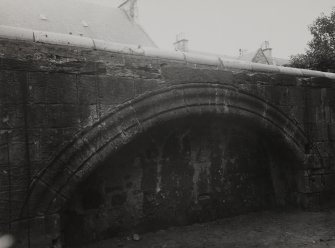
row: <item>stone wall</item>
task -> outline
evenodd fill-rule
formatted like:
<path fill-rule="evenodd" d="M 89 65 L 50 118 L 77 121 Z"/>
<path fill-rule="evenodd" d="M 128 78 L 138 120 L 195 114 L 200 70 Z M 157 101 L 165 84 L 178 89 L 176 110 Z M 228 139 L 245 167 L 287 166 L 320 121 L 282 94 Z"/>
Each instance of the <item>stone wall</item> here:
<path fill-rule="evenodd" d="M 43 247 L 59 236 L 61 227 L 59 213 L 79 192 L 77 186 L 102 172 L 94 169 L 106 163 L 108 154 L 116 156 L 131 144 L 144 141 L 136 138 L 141 134 L 140 127 L 133 135 L 124 128 L 128 123 L 118 121 L 126 116 L 122 111 L 130 111 L 141 120 L 141 107 L 131 109 L 141 103 L 140 99 L 160 99 L 158 92 L 173 92 L 165 98 L 167 106 L 178 104 L 187 106 L 180 115 L 181 120 L 188 120 L 187 115 L 196 116 L 200 121 L 207 114 L 218 116 L 232 113 L 237 116 L 247 107 L 249 113 L 257 112 L 256 137 L 282 137 L 278 152 L 287 149 L 296 154 L 298 161 L 294 171 L 294 188 L 295 202 L 304 207 L 316 207 L 331 200 L 335 179 L 334 145 L 335 135 L 335 82 L 322 78 L 302 78 L 285 75 L 259 73 L 244 71 L 226 71 L 222 68 L 157 58 L 106 52 L 17 41 L 0 40 L 0 225 L 3 230 L 16 233 L 19 247 Z M 160 122 L 167 123 L 162 130 L 179 128 L 168 121 L 179 118 L 171 109 L 168 117 L 152 119 L 143 133 L 160 126 Z M 101 145 L 107 135 L 114 132 L 123 138 L 118 144 L 109 143 L 108 148 L 99 150 L 97 145 L 86 144 L 86 139 Z M 156 100 L 148 100 L 143 111 L 164 112 L 164 106 L 156 104 Z M 73 167 L 83 164 L 87 160 L 95 167 L 84 171 Z M 270 135 L 259 130 L 272 130 L 271 124 L 278 131 L 269 131 Z M 253 173 L 258 173 L 262 167 L 260 163 Z M 249 117 L 245 115 L 240 122 L 249 121 Z M 151 183 L 149 175 L 142 183 Z M 185 183 L 192 188 L 192 182 L 190 178 Z M 193 177 L 197 170 L 192 170 L 189 177 Z M 220 145 L 228 144 L 223 137 Z M 105 133 L 95 133 L 100 127 Z M 203 128 L 212 129 L 205 122 Z M 236 104 L 230 110 L 230 101 Z M 261 102 L 263 111 L 257 110 Z M 134 159 L 135 153 L 130 153 L 129 157 Z M 231 98 L 228 102 L 224 102 L 224 97 Z M 89 160 L 93 153 L 95 161 Z M 202 193 L 204 197 L 208 197 L 208 192 Z M 292 139 L 288 137 L 285 133 L 292 134 Z M 272 147 L 277 147 L 272 138 Z M 109 124 L 109 130 L 102 127 Z M 254 147 L 251 141 L 247 147 Z M 151 147 L 146 143 L 142 147 Z M 120 123 L 113 128 L 113 123 Z M 213 123 L 220 122 L 214 118 Z M 148 188 L 154 190 L 156 185 Z M 262 159 L 266 157 L 255 156 Z"/>
<path fill-rule="evenodd" d="M 70 201 L 63 215 L 63 230 L 66 244 L 81 244 L 120 235 L 129 235 L 133 232 L 138 233 L 163 229 L 172 226 L 187 225 L 244 213 L 293 205 L 297 190 L 293 177 L 295 170 L 299 163 L 293 154 L 280 141 L 280 137 L 264 132 L 254 123 L 245 123 L 239 118 L 218 118 L 212 115 L 202 115 L 167 122 L 152 129 L 131 142 L 116 154 L 108 157 L 88 179 L 81 183 L 75 195 Z M 279 150 L 282 156 L 277 156 Z"/>

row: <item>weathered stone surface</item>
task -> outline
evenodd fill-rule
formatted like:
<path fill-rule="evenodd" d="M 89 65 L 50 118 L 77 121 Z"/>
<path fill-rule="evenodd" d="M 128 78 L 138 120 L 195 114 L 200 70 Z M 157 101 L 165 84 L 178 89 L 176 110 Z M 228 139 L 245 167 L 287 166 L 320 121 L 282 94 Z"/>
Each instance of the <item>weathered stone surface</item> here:
<path fill-rule="evenodd" d="M 59 128 L 61 128 L 76 127 L 80 125 L 80 116 L 79 107 L 78 105 L 66 104 L 53 104 L 47 106 L 48 127 Z"/>
<path fill-rule="evenodd" d="M 7 165 L 9 161 L 9 154 L 8 147 L 9 137 L 7 132 L 2 132 L 4 133 L 0 133 L 0 165 Z"/>
<path fill-rule="evenodd" d="M 23 90 L 26 79 L 27 73 L 23 72 L 11 71 L 1 70 L 0 73 L 0 88 L 2 89 L 0 92 L 0 104 L 21 104 L 25 102 L 26 101 Z"/>
<path fill-rule="evenodd" d="M 95 209 L 102 202 L 113 213 L 101 216 L 91 223 L 99 227 L 100 238 L 104 237 L 103 231 L 109 226 L 119 217 L 124 220 L 124 227 L 134 226 L 154 226 L 158 223 L 180 224 L 214 218 L 223 213 L 254 210 L 294 201 L 305 207 L 314 207 L 330 198 L 335 190 L 334 181 L 335 165 L 334 161 L 335 147 L 335 81 L 318 78 L 298 78 L 292 76 L 241 71 L 237 72 L 225 71 L 216 66 L 200 65 L 179 61 L 50 45 L 16 41 L 0 40 L 0 225 L 18 232 L 19 247 L 26 247 L 29 238 L 34 247 L 47 247 L 56 238 L 62 225 L 54 219 L 44 219 L 49 214 L 60 211 L 67 203 L 67 197 L 82 203 L 76 195 L 91 196 L 98 192 L 96 202 L 85 202 L 87 208 Z M 212 126 L 225 116 L 235 132 L 228 132 L 225 125 Z M 80 182 L 90 176 L 89 183 L 74 194 Z M 87 212 L 83 215 L 87 221 L 95 217 Z M 30 223 L 22 217 L 31 217 L 30 232 L 26 231 Z M 75 228 L 82 225 L 78 222 L 74 222 Z M 223 170 L 227 177 L 219 176 Z M 137 145 L 130 149 L 129 143 Z M 288 197 L 285 192 L 293 192 Z M 226 130 L 224 135 L 219 131 Z"/>
<path fill-rule="evenodd" d="M 98 80 L 99 94 L 99 102 L 102 104 L 106 105 L 110 105 L 125 102 L 123 101 L 129 100 L 133 98 L 135 93 L 134 90 L 134 79 L 118 78 L 107 76 L 101 76 L 96 80 Z"/>
<path fill-rule="evenodd" d="M 16 105 L 12 104 L 5 104 L 1 105 L 0 103 L 0 129 L 5 129 L 3 130 L 10 129 L 20 128 L 24 127 L 25 123 L 24 116 L 25 109 L 23 104 Z"/>
<path fill-rule="evenodd" d="M 184 67 L 167 66 L 163 66 L 161 69 L 163 78 L 167 81 L 173 83 L 181 83 L 190 82 L 194 83 L 199 82 L 213 83 L 217 83 L 232 84 L 233 80 L 233 73 L 229 71 L 223 71 L 203 69 L 195 69 Z"/>
<path fill-rule="evenodd" d="M 134 81 L 135 95 L 137 96 L 142 94 L 148 92 L 155 90 L 161 86 L 164 81 L 152 79 L 135 79 Z"/>
<path fill-rule="evenodd" d="M 97 100 L 98 93 L 97 80 L 97 76 L 93 75 L 80 75 L 78 78 L 78 84 L 77 82 L 78 92 L 78 101 L 80 105 L 88 105 L 97 104 L 98 98 Z"/>
<path fill-rule="evenodd" d="M 324 175 L 324 181 L 325 189 L 328 190 L 333 191 L 333 190 L 335 186 L 335 174 L 326 174 L 328 175 Z"/>
<path fill-rule="evenodd" d="M 76 104 L 78 100 L 77 99 L 76 75 L 71 75 L 59 73 L 29 73 L 28 91 L 29 103 L 34 104 Z"/>
<path fill-rule="evenodd" d="M 285 175 L 285 170 L 291 171 L 296 162 L 280 159 L 275 155 L 276 151 L 266 148 L 261 145 L 272 141 L 259 134 L 263 132 L 251 124 L 245 126 L 237 120 L 220 120 L 208 116 L 202 120 L 198 118 L 176 120 L 157 127 L 140 137 L 117 154 L 106 159 L 101 165 L 101 169 L 92 174 L 89 179 L 81 184 L 78 194 L 70 203 L 69 209 L 73 214 L 68 217 L 69 228 L 65 230 L 65 237 L 69 243 L 76 244 L 103 238 L 107 238 L 118 233 L 118 230 L 132 230 L 147 231 L 163 228 L 173 224 L 180 225 L 211 220 L 216 218 L 258 209 L 266 209 L 279 202 L 285 205 L 290 193 L 288 190 L 289 178 L 282 178 L 279 174 Z M 96 229 L 96 235 L 87 235 L 83 240 L 82 233 L 91 233 Z M 271 182 L 271 174 L 276 182 L 275 189 Z M 93 218 L 99 213 L 99 217 Z M 272 164 L 270 169 L 268 163 Z"/>

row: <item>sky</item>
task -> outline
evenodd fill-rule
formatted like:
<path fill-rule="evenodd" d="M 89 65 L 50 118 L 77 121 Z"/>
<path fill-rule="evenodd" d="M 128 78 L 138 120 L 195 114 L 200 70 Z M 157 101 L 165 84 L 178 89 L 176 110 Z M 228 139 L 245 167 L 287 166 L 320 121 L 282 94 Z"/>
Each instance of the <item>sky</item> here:
<path fill-rule="evenodd" d="M 273 56 L 287 58 L 292 55 L 304 52 L 311 37 L 308 27 L 323 11 L 327 15 L 335 5 L 335 0 L 213 0 L 138 0 L 139 18 L 142 26 L 160 48 L 171 49 L 178 33 L 184 33 L 189 42 L 189 49 L 234 56 L 238 56 L 240 48 L 252 52 L 259 48 L 262 42 L 268 40 L 273 50 Z M 123 0 L 94 0 L 100 2 L 113 1 L 117 7 Z"/>

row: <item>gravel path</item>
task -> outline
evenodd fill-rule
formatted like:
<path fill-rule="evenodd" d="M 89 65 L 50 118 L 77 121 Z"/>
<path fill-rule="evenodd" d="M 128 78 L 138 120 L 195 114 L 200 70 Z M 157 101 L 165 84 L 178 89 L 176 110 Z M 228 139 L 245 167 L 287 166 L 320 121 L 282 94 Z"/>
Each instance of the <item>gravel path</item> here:
<path fill-rule="evenodd" d="M 289 248 L 312 248 L 335 247 L 335 210 L 331 211 L 317 212 L 268 212 L 254 213 L 223 219 L 213 222 L 182 227 L 177 227 L 166 230 L 161 230 L 154 233 L 147 233 L 139 236 L 140 240 L 136 242 L 133 238 L 138 239 L 137 235 L 122 238 L 107 240 L 84 247 L 87 248 L 112 248 L 116 247 L 139 248 L 201 248 L 199 247 L 221 248 L 225 247 L 230 248 L 272 247 Z"/>

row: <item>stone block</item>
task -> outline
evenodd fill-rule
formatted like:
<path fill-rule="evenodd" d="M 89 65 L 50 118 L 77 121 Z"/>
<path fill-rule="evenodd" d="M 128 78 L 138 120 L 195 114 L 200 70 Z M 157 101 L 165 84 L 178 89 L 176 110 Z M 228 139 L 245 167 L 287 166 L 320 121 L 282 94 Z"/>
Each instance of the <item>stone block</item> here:
<path fill-rule="evenodd" d="M 233 75 L 233 81 L 235 85 L 237 84 L 248 85 L 253 83 L 251 76 L 247 73 L 243 72 L 235 72 Z"/>
<path fill-rule="evenodd" d="M 335 88 L 327 88 L 326 91 L 326 95 L 327 103 L 330 105 L 334 105 L 335 103 Z"/>
<path fill-rule="evenodd" d="M 334 80 L 329 78 L 317 77 L 311 77 L 309 80 L 308 85 L 309 87 L 324 88 L 334 88 Z"/>
<path fill-rule="evenodd" d="M 314 143 L 316 150 L 317 148 L 318 154 L 322 157 L 328 157 L 329 155 L 329 150 L 328 143 L 324 142 L 316 142 Z"/>
<path fill-rule="evenodd" d="M 12 194 L 13 196 L 14 198 L 21 199 L 23 200 L 26 192 L 27 192 L 27 188 L 29 184 L 29 169 L 28 164 L 20 164 L 16 165 L 11 165 L 10 169 L 11 187 L 12 192 L 16 192 Z M 15 195 L 13 194 L 17 195 L 19 196 L 14 196 Z"/>
<path fill-rule="evenodd" d="M 43 103 L 47 103 L 48 80 L 48 73 L 34 72 L 35 73 L 31 73 L 33 72 L 29 73 L 28 92 L 28 99 L 30 103 L 34 103 L 36 104 Z"/>
<path fill-rule="evenodd" d="M 160 64 L 154 62 L 157 60 L 142 56 L 131 56 L 125 55 L 124 58 L 125 67 L 131 69 L 134 78 L 144 78 L 151 79 L 156 78 L 161 78 L 160 69 Z"/>
<path fill-rule="evenodd" d="M 323 176 L 325 177 L 324 178 L 325 190 L 331 190 L 335 191 L 335 174 L 327 174 Z"/>
<path fill-rule="evenodd" d="M 250 75 L 251 83 L 261 85 L 266 85 L 270 84 L 270 85 L 274 82 L 272 78 L 267 74 L 263 73 L 254 72 L 249 74 Z"/>
<path fill-rule="evenodd" d="M 156 90 L 159 86 L 161 82 L 162 81 L 150 79 L 135 79 L 134 81 L 135 91 L 135 95 L 137 96 L 142 94 L 148 92 Z"/>
<path fill-rule="evenodd" d="M 298 205 L 305 209 L 310 210 L 316 210 L 320 208 L 320 193 L 316 192 L 317 193 L 313 193 L 305 194 L 307 193 L 297 195 L 297 201 Z"/>
<path fill-rule="evenodd" d="M 330 141 L 335 141 L 335 123 L 332 123 L 328 125 L 328 130 L 329 136 L 328 136 Z"/>
<path fill-rule="evenodd" d="M 48 103 L 72 104 L 76 104 L 78 102 L 77 97 L 77 82 L 76 75 L 57 73 L 50 73 L 49 75 L 48 86 L 47 97 Z"/>
<path fill-rule="evenodd" d="M 26 188 L 20 190 L 13 188 L 11 194 L 11 210 L 10 212 L 11 220 L 19 219 L 21 213 L 22 207 L 24 203 L 27 192 L 27 187 L 24 187 Z"/>
<path fill-rule="evenodd" d="M 45 216 L 40 216 L 42 217 L 36 217 L 30 220 L 29 227 L 30 225 L 30 246 L 33 247 L 52 247 L 52 237 L 47 234 L 46 229 Z"/>
<path fill-rule="evenodd" d="M 51 160 L 55 156 L 59 149 L 63 141 L 62 133 L 62 129 L 55 129 L 46 128 L 44 129 L 33 129 L 28 131 L 29 148 L 30 154 L 30 162 L 43 161 L 45 163 Z"/>
<path fill-rule="evenodd" d="M 273 83 L 273 84 L 277 85 L 290 86 L 295 86 L 299 84 L 299 81 L 297 77 L 296 76 L 281 74 L 274 74 L 276 75 L 271 75 L 271 79 Z"/>
<path fill-rule="evenodd" d="M 259 83 L 260 84 L 255 84 L 255 88 L 253 89 L 253 93 L 263 98 L 276 105 L 285 106 L 297 106 L 302 107 L 304 104 L 304 93 L 302 89 L 301 91 L 301 88 L 294 86 L 288 86 L 276 85 L 268 84 L 264 85 Z"/>
<path fill-rule="evenodd" d="M 330 123 L 331 121 L 331 114 L 329 106 L 319 105 L 321 106 L 312 107 L 314 108 L 309 108 L 308 110 L 315 118 L 312 120 L 318 122 L 325 122 Z"/>
<path fill-rule="evenodd" d="M 99 76 L 98 80 L 99 94 L 99 100 L 101 104 L 108 105 L 119 104 L 131 99 L 134 97 L 134 80 L 132 79 L 122 78 L 118 78 L 106 76 Z"/>
<path fill-rule="evenodd" d="M 61 218 L 59 214 L 55 214 L 51 215 L 45 216 L 45 230 L 46 234 L 47 234 L 55 238 L 58 236 L 61 231 Z"/>
<path fill-rule="evenodd" d="M 6 133 L 2 133 L 2 135 L 0 130 L 0 165 L 2 165 L 7 164 L 9 160 L 8 141 L 8 134 Z"/>
<path fill-rule="evenodd" d="M 43 178 L 44 182 L 49 185 L 52 185 L 54 190 L 58 190 L 62 188 L 65 185 L 70 182 L 71 176 L 75 173 L 64 166 L 66 165 L 62 164 L 58 163 L 58 164 L 49 165 L 48 170 L 44 175 Z"/>
<path fill-rule="evenodd" d="M 312 149 L 310 152 L 310 154 L 305 154 L 304 167 L 304 168 L 308 169 L 317 170 L 321 169 L 323 164 L 322 165 L 322 161 L 320 161 L 320 159 L 319 155 L 314 153 Z"/>
<path fill-rule="evenodd" d="M 322 99 L 321 89 L 317 88 L 316 89 L 312 88 L 307 88 L 305 91 L 305 101 L 306 107 L 310 107 L 323 105 L 322 104 L 323 100 Z"/>
<path fill-rule="evenodd" d="M 113 112 L 117 106 L 117 104 L 110 104 L 106 105 L 104 104 L 100 104 L 99 107 L 98 112 L 101 117 L 101 118 L 106 116 Z"/>
<path fill-rule="evenodd" d="M 307 122 L 313 123 L 330 122 L 331 117 L 330 115 L 329 108 L 321 105 L 317 106 L 310 106 L 306 105 L 305 107 L 304 116 L 304 121 Z"/>
<path fill-rule="evenodd" d="M 304 111 L 305 111 L 303 106 L 294 105 L 290 107 L 290 112 L 289 110 L 290 115 L 288 116 L 294 120 L 295 120 L 300 127 L 304 128 L 304 124 L 303 126 L 304 120 Z"/>
<path fill-rule="evenodd" d="M 75 127 L 77 128 L 64 128 L 60 131 L 62 131 L 61 137 L 62 136 L 63 142 L 65 145 L 68 141 L 69 142 L 75 139 L 76 138 L 76 134 L 80 131 L 79 127 Z"/>
<path fill-rule="evenodd" d="M 116 53 L 110 52 L 106 53 L 105 51 L 97 50 L 94 54 L 90 52 L 92 51 L 83 51 L 83 55 L 86 56 L 89 56 L 93 60 L 99 60 L 103 61 L 106 66 L 112 66 L 110 67 L 117 66 L 124 66 L 125 64 L 124 57 L 125 55 L 121 53 Z"/>
<path fill-rule="evenodd" d="M 48 108 L 46 104 L 31 104 L 27 105 L 27 127 L 30 128 L 43 128 L 48 126 Z"/>
<path fill-rule="evenodd" d="M 335 98 L 333 102 L 331 102 L 327 105 L 329 109 L 330 121 L 331 123 L 335 123 Z"/>
<path fill-rule="evenodd" d="M 29 233 L 29 222 L 25 220 L 17 220 L 11 223 L 11 232 L 14 236 L 15 240 L 15 247 L 21 248 L 25 248 L 29 247 L 29 238 L 30 240 Z"/>
<path fill-rule="evenodd" d="M 304 91 L 299 87 L 296 87 L 290 86 L 286 88 L 288 89 L 287 99 L 286 97 L 285 101 L 286 99 L 286 104 L 290 105 L 299 106 L 303 106 L 305 103 L 304 95 Z"/>
<path fill-rule="evenodd" d="M 75 127 L 80 126 L 80 114 L 79 107 L 78 105 L 62 104 L 53 104 L 51 105 L 47 105 L 47 118 L 48 124 L 47 126 L 51 128 L 58 128 Z"/>
<path fill-rule="evenodd" d="M 0 92 L 0 104 L 15 104 L 15 105 L 24 103 L 26 99 L 25 92 L 26 77 L 27 77 L 25 72 L 9 71 L 0 71 L 0 89 L 2 89 Z"/>
<path fill-rule="evenodd" d="M 88 105 L 97 104 L 98 98 L 97 80 L 97 76 L 95 75 L 80 75 L 79 77 L 77 87 L 78 85 L 78 101 L 80 105 Z"/>
<path fill-rule="evenodd" d="M 148 79 L 156 78 L 161 78 L 160 71 L 160 65 L 157 63 L 153 63 L 154 59 L 142 56 L 136 56 L 121 54 L 123 55 L 117 54 L 112 54 L 110 58 L 106 57 L 106 62 L 104 63 L 106 67 L 106 75 L 112 75 L 117 77 L 136 78 L 150 78 Z"/>
<path fill-rule="evenodd" d="M 17 165 L 15 164 L 20 164 L 24 163 L 27 159 L 26 139 L 24 130 L 16 130 L 12 132 L 11 132 L 8 137 L 8 156 L 10 164 Z"/>
<path fill-rule="evenodd" d="M 10 184 L 8 178 L 8 176 L 3 174 L 4 173 L 0 172 L 0 179 L 2 180 L 0 183 L 0 224 L 3 223 L 7 223 L 10 221 L 11 217 L 11 202 L 12 204 L 11 197 L 11 191 Z"/>
<path fill-rule="evenodd" d="M 4 104 L 6 105 L 0 105 L 0 129 L 7 129 L 20 128 L 24 127 L 25 123 L 24 116 L 24 105 L 20 104 L 16 105 L 10 105 Z"/>
<path fill-rule="evenodd" d="M 36 181 L 36 182 L 34 186 L 34 194 L 32 194 L 28 201 L 26 206 L 25 207 L 26 215 L 28 210 L 29 210 L 31 216 L 42 215 L 46 214 L 47 209 L 52 200 L 55 198 L 56 194 L 51 188 L 51 187 L 40 181 Z"/>
<path fill-rule="evenodd" d="M 282 106 L 303 105 L 302 94 L 298 94 L 294 88 L 293 87 L 277 86 L 272 86 L 272 85 L 267 87 L 270 92 L 272 93 L 271 96 L 271 102 L 275 102 L 274 103 Z"/>
<path fill-rule="evenodd" d="M 0 59 L 1 61 L 1 66 L 3 70 L 22 71 L 35 71 L 39 70 L 39 65 L 38 65 L 30 58 L 31 59 L 26 59 L 8 58 L 10 57 L 4 58 L 3 57 Z"/>
<path fill-rule="evenodd" d="M 310 193 L 311 191 L 310 185 L 310 181 L 309 176 L 307 171 L 303 170 L 299 171 L 298 171 L 295 177 L 296 185 L 297 183 L 297 188 L 298 192 L 303 193 Z"/>
<path fill-rule="evenodd" d="M 98 110 L 98 106 L 96 105 L 81 105 L 83 106 L 79 106 L 80 112 L 80 119 L 81 127 L 84 128 L 91 126 L 96 122 L 98 121 L 99 117 Z"/>
<path fill-rule="evenodd" d="M 61 73 L 45 73 L 35 72 L 29 74 L 28 90 L 29 94 L 29 101 L 32 103 L 67 104 L 73 104 L 77 103 L 77 94 L 76 79 L 76 75 L 67 74 Z"/>
<path fill-rule="evenodd" d="M 328 131 L 328 124 L 323 122 L 314 122 L 307 124 L 307 128 L 306 133 L 308 133 L 310 137 L 311 140 L 315 142 L 325 142 L 327 141 L 329 136 Z"/>
<path fill-rule="evenodd" d="M 324 190 L 324 184 L 323 179 L 321 175 L 312 175 L 309 177 L 310 191 L 313 192 L 320 192 Z"/>
<path fill-rule="evenodd" d="M 24 143 L 16 143 L 12 142 L 14 143 L 10 143 L 9 148 L 9 159 L 11 164 L 16 164 L 21 163 L 25 161 L 27 161 L 28 156 L 27 158 L 26 144 Z"/>
<path fill-rule="evenodd" d="M 271 101 L 271 92 L 268 87 L 268 85 L 247 84 L 239 85 L 239 87 L 243 90 L 249 92 L 247 93 L 251 93 L 256 96 L 261 98 L 266 101 Z"/>
<path fill-rule="evenodd" d="M 201 69 L 203 70 L 198 69 L 188 68 L 184 66 L 176 67 L 178 66 L 165 66 L 161 68 L 162 72 L 162 76 L 164 80 L 168 81 L 172 84 L 189 83 L 214 83 L 233 84 L 234 80 L 234 76 L 233 76 L 232 72 L 228 71 L 215 70 Z"/>

